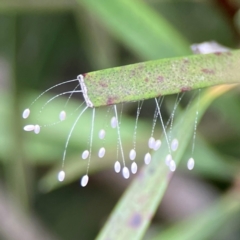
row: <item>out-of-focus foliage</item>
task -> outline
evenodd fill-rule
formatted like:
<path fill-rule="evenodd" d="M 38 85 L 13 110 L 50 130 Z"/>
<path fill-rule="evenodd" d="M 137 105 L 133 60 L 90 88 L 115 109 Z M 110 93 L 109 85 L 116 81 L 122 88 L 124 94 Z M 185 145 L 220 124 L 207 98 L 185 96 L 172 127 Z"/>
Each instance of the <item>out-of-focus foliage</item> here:
<path fill-rule="evenodd" d="M 79 179 L 86 171 L 86 162 L 80 161 L 80 153 L 86 148 L 90 132 L 89 121 L 91 113 L 84 115 L 73 134 L 67 153 L 66 164 L 66 181 L 60 185 L 56 180 L 56 174 L 61 167 L 62 155 L 67 135 L 77 115 L 76 111 L 69 121 L 44 128 L 39 135 L 23 132 L 22 128 L 25 123 L 21 118 L 21 113 L 41 91 L 62 81 L 75 78 L 80 73 L 157 58 L 189 54 L 188 44 L 205 41 L 214 40 L 233 49 L 239 47 L 240 22 L 239 1 L 173 1 L 159 1 L 155 0 L 137 1 L 119 1 L 102 0 L 96 1 L 53 1 L 1 0 L 0 5 L 0 172 L 0 205 L 4 208 L 2 197 L 4 191 L 10 193 L 10 201 L 29 220 L 37 218 L 45 232 L 49 234 L 49 239 L 94 239 L 100 230 L 126 186 L 130 183 L 113 173 L 112 167 L 116 156 L 116 144 L 114 132 L 110 132 L 105 144 L 111 150 L 106 158 L 99 160 L 93 155 L 90 171 L 90 181 L 88 187 L 83 189 L 79 185 Z M 240 117 L 239 90 L 237 89 L 217 99 L 211 106 L 203 118 L 198 131 L 195 149 L 196 168 L 190 173 L 185 170 L 186 161 L 190 153 L 186 152 L 182 159 L 180 166 L 173 178 L 152 223 L 145 234 L 146 239 L 169 237 L 179 240 L 179 234 L 183 235 L 182 239 L 195 239 L 195 234 L 201 239 L 240 239 L 238 207 L 234 199 L 239 195 L 239 182 L 240 134 L 239 121 Z M 144 147 L 151 131 L 152 118 L 155 104 L 151 101 L 145 103 L 140 119 L 137 133 L 139 154 L 138 163 L 143 163 Z M 67 99 L 59 97 L 53 102 L 38 116 L 38 112 L 46 100 L 45 96 L 33 106 L 32 122 L 44 124 L 58 121 L 58 114 Z M 124 107 L 121 130 L 126 153 L 131 147 L 136 111 L 136 105 L 129 104 Z M 0 239 L 13 239 L 11 233 L 20 228 L 14 224 L 4 225 L 10 215 L 0 215 Z M 97 109 L 96 129 L 100 129 L 104 124 L 106 117 L 106 109 Z M 67 106 L 69 112 L 74 112 L 82 100 L 76 93 Z M 175 100 L 174 96 L 166 99 L 163 110 L 165 120 Z M 75 88 L 62 86 L 48 96 Z M 183 99 L 182 113 L 191 98 L 190 94 Z M 43 239 L 36 223 L 36 239 Z M 93 151 L 99 149 L 100 145 L 96 140 Z M 190 232 L 191 238 L 187 234 L 188 229 L 197 229 Z M 27 239 L 21 233 L 17 239 Z M 34 227 L 30 224 L 21 229 Z M 125 226 L 118 226 L 123 232 Z M 186 221 L 190 216 L 192 221 Z M 179 224 L 180 219 L 185 221 Z"/>

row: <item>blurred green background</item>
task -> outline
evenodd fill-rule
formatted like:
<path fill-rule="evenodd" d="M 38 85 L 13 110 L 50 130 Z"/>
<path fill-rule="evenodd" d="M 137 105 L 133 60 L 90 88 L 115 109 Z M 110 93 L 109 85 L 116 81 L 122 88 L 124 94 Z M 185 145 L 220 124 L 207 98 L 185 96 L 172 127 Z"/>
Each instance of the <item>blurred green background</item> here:
<path fill-rule="evenodd" d="M 94 239 L 125 189 L 130 183 L 114 173 L 112 169 L 116 154 L 116 145 L 114 132 L 110 132 L 105 144 L 109 149 L 113 149 L 105 159 L 100 160 L 93 155 L 90 171 L 91 175 L 87 188 L 80 188 L 79 179 L 86 171 L 86 163 L 80 160 L 80 154 L 87 146 L 90 130 L 89 125 L 91 113 L 86 113 L 77 126 L 71 139 L 66 158 L 66 182 L 59 184 L 55 176 L 61 168 L 61 160 L 66 138 L 76 116 L 63 123 L 44 128 L 39 135 L 23 132 L 22 127 L 29 122 L 44 124 L 55 122 L 66 101 L 64 96 L 56 99 L 39 116 L 38 112 L 46 101 L 55 94 L 73 89 L 75 85 L 63 85 L 41 99 L 33 106 L 31 119 L 23 121 L 21 117 L 22 110 L 28 106 L 38 94 L 55 84 L 75 78 L 81 73 L 153 59 L 186 55 L 191 54 L 189 47 L 192 43 L 214 40 L 231 48 L 238 48 L 240 37 L 240 2 L 236 0 L 186 1 L 176 0 L 166 1 L 148 0 L 144 1 L 110 0 L 62 0 L 56 1 L 0 0 L 0 167 L 0 239 L 67 239 Z M 240 191 L 239 165 L 240 151 L 240 129 L 239 125 L 240 113 L 239 88 L 216 100 L 203 118 L 198 130 L 195 154 L 196 167 L 192 173 L 185 170 L 186 161 L 182 161 L 182 165 L 175 174 L 144 239 L 162 239 L 160 234 L 168 239 L 240 239 L 240 214 L 238 210 L 218 216 L 213 206 L 229 192 Z M 139 123 L 138 134 L 139 147 L 145 145 L 150 134 L 154 107 L 153 101 L 145 102 Z M 128 104 L 124 109 L 121 129 L 124 143 L 127 149 L 131 147 L 136 111 L 136 104 Z M 95 123 L 98 130 L 102 127 L 106 118 L 106 109 L 98 109 Z M 164 103 L 164 118 L 168 117 L 176 97 L 171 95 Z M 81 97 L 76 94 L 67 107 L 67 111 L 72 112 L 80 105 Z M 194 237 L 183 236 L 181 230 L 187 232 L 197 226 L 200 228 Z M 212 216 L 200 225 L 199 220 L 204 209 Z M 185 227 L 180 227 L 179 222 L 193 217 Z M 139 163 L 142 163 L 144 151 L 140 148 Z M 93 151 L 98 149 L 101 144 L 96 141 Z M 185 106 L 189 98 L 184 98 Z M 204 236 L 205 232 L 209 231 L 210 235 Z M 188 153 L 182 159 L 187 159 Z"/>

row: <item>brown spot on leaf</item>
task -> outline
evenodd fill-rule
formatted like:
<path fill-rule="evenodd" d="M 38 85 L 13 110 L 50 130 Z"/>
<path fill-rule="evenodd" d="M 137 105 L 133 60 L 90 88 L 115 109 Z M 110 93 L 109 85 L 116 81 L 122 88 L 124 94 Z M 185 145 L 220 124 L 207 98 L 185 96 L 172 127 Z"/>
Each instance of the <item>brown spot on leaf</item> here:
<path fill-rule="evenodd" d="M 101 87 L 106 88 L 108 87 L 108 84 L 105 82 L 101 82 L 99 83 Z"/>
<path fill-rule="evenodd" d="M 164 77 L 162 76 L 158 76 L 157 79 L 159 82 L 163 82 L 164 81 Z"/>
<path fill-rule="evenodd" d="M 116 103 L 117 97 L 109 97 L 106 104 L 108 105 L 112 105 Z"/>
<path fill-rule="evenodd" d="M 149 82 L 149 80 L 146 76 L 145 81 L 145 82 Z"/>
<path fill-rule="evenodd" d="M 181 87 L 180 91 L 182 92 L 191 91 L 193 89 L 191 87 L 185 86 L 183 87 Z"/>
<path fill-rule="evenodd" d="M 204 68 L 203 70 L 202 68 L 202 72 L 208 74 L 215 74 L 215 71 L 212 69 L 208 69 Z"/>

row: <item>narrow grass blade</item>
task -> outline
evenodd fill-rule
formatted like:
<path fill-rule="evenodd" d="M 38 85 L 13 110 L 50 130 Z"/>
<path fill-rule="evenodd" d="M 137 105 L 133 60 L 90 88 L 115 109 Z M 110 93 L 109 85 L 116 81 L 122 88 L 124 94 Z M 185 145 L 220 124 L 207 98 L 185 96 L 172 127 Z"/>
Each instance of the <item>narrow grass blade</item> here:
<path fill-rule="evenodd" d="M 162 232 L 156 237 L 152 240 L 169 240 L 167 239 L 176 240 L 193 240 L 212 239 L 213 235 L 219 228 L 224 226 L 227 222 L 235 216 L 239 215 L 240 207 L 240 198 L 239 193 L 230 192 L 219 201 L 214 204 L 214 205 L 193 217 L 177 224 L 170 228 Z"/>
<path fill-rule="evenodd" d="M 20 13 L 24 13 L 31 12 L 29 13 L 38 12 L 63 12 L 67 11 L 72 10 L 76 7 L 76 4 L 74 0 L 68 0 L 50 1 L 46 0 L 38 1 L 32 1 L 31 3 L 27 0 L 18 1 L 12 0 L 1 0 L 0 5 L 0 13 L 16 13 L 16 12 Z"/>
<path fill-rule="evenodd" d="M 108 239 L 132 239 L 137 240 L 142 238 L 164 194 L 172 175 L 164 164 L 165 158 L 168 153 L 168 148 L 165 140 L 163 141 L 161 149 L 154 155 L 151 164 L 143 167 L 115 208 L 105 226 L 100 233 L 97 239 L 99 240 Z M 193 129 L 188 126 L 193 126 L 194 122 L 197 102 L 195 101 L 186 113 L 181 118 L 177 120 L 172 132 L 172 135 L 179 140 L 179 148 L 173 156 L 173 158 L 178 165 L 188 144 L 192 136 Z M 209 104 L 218 96 L 232 88 L 234 86 L 221 86 L 207 91 L 202 97 L 199 106 L 200 117 L 205 111 Z"/>
<path fill-rule="evenodd" d="M 85 74 L 79 77 L 87 104 L 91 107 L 95 107 L 109 105 L 123 102 L 136 101 L 192 90 L 226 83 L 240 83 L 240 73 L 239 69 L 240 63 L 240 50 L 239 50 L 229 52 L 200 55 L 194 55 L 186 57 L 178 58 L 163 59 L 141 63 L 98 71 Z"/>
<path fill-rule="evenodd" d="M 97 1 L 93 0 L 79 0 L 78 2 L 88 11 L 92 14 L 97 16 L 112 34 L 122 42 L 137 55 L 149 60 L 152 59 L 156 59 L 162 57 L 166 57 L 181 56 L 190 53 L 189 44 L 180 33 L 179 33 L 159 14 L 142 1 L 134 0 L 128 1 L 130 0 L 101 0 Z"/>

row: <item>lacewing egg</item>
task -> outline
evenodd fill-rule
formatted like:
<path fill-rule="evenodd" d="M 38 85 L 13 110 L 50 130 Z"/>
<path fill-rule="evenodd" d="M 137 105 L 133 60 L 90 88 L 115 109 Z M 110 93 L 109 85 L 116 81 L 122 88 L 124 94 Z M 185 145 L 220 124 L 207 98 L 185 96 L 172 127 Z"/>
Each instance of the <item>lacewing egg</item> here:
<path fill-rule="evenodd" d="M 39 125 L 35 125 L 34 130 L 35 134 L 39 134 L 40 132 L 40 126 Z"/>
<path fill-rule="evenodd" d="M 165 162 L 168 167 L 172 159 L 172 156 L 169 154 L 168 154 L 165 159 Z"/>
<path fill-rule="evenodd" d="M 121 165 L 119 161 L 116 161 L 114 165 L 114 169 L 116 173 L 119 173 L 121 170 Z"/>
<path fill-rule="evenodd" d="M 190 158 L 188 161 L 187 166 L 189 170 L 192 170 L 194 168 L 195 162 L 193 158 Z"/>
<path fill-rule="evenodd" d="M 153 148 L 156 152 L 160 147 L 161 145 L 161 141 L 160 140 L 156 140 Z"/>
<path fill-rule="evenodd" d="M 22 117 L 25 119 L 29 117 L 30 113 L 30 109 L 25 109 L 22 114 Z"/>
<path fill-rule="evenodd" d="M 129 154 L 130 161 L 131 160 L 135 160 L 136 156 L 136 151 L 133 149 L 132 149 Z"/>
<path fill-rule="evenodd" d="M 171 147 L 172 151 L 176 151 L 178 147 L 179 143 L 177 139 L 173 139 L 171 145 Z"/>
<path fill-rule="evenodd" d="M 88 158 L 89 154 L 89 152 L 90 151 L 86 150 L 82 153 L 82 159 L 84 159 L 84 160 Z"/>
<path fill-rule="evenodd" d="M 148 143 L 149 148 L 152 149 L 154 148 L 155 144 L 155 139 L 152 137 L 150 137 Z"/>
<path fill-rule="evenodd" d="M 127 179 L 130 177 L 130 173 L 128 168 L 127 167 L 123 167 L 122 172 L 124 178 Z"/>
<path fill-rule="evenodd" d="M 144 161 L 147 166 L 151 161 L 151 157 L 150 153 L 146 153 L 145 158 L 144 156 Z"/>
<path fill-rule="evenodd" d="M 137 172 L 138 167 L 137 166 L 136 162 L 133 162 L 131 165 L 131 172 L 134 174 L 138 173 Z"/>
<path fill-rule="evenodd" d="M 101 149 L 100 147 L 98 154 L 99 158 L 103 158 L 105 154 L 106 151 L 104 147 L 102 147 Z"/>
<path fill-rule="evenodd" d="M 111 122 L 111 126 L 112 128 L 116 128 L 117 126 L 117 121 L 116 117 L 112 117 Z"/>
<path fill-rule="evenodd" d="M 35 129 L 35 125 L 25 125 L 27 126 L 24 126 L 23 130 L 24 128 L 24 131 L 33 131 Z"/>
<path fill-rule="evenodd" d="M 61 111 L 59 115 L 59 117 L 60 121 L 64 121 L 66 118 L 66 112 L 65 111 Z"/>
<path fill-rule="evenodd" d="M 81 186 L 84 187 L 88 184 L 89 179 L 88 175 L 84 175 L 81 180 Z"/>
<path fill-rule="evenodd" d="M 58 181 L 62 182 L 63 180 L 64 182 L 65 176 L 65 172 L 64 171 L 60 171 L 58 174 Z"/>
<path fill-rule="evenodd" d="M 176 169 L 176 164 L 174 160 L 171 160 L 169 164 L 169 167 L 170 171 L 174 172 Z"/>
<path fill-rule="evenodd" d="M 106 134 L 105 130 L 103 129 L 102 128 L 99 132 L 99 137 L 100 139 L 104 139 L 104 138 Z"/>

